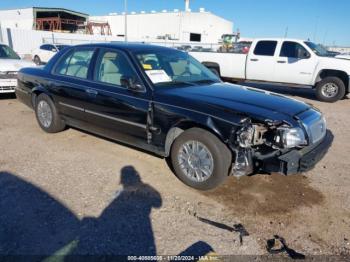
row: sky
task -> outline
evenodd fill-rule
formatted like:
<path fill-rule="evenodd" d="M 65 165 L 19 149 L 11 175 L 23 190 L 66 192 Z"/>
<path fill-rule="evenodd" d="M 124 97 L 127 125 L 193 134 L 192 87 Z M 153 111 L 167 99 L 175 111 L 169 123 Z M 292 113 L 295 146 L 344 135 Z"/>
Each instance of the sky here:
<path fill-rule="evenodd" d="M 234 22 L 234 31 L 240 30 L 242 37 L 285 37 L 308 39 L 322 44 L 333 45 L 350 46 L 350 0 L 191 0 L 190 8 L 195 11 L 202 7 L 211 12 Z M 5 9 L 37 6 L 42 7 L 59 7 L 71 9 L 93 15 L 104 15 L 113 12 L 122 12 L 124 8 L 124 0 L 62 0 L 58 1 L 48 0 L 0 0 L 0 9 Z M 170 10 L 177 9 L 184 10 L 184 0 L 128 0 L 128 11 L 149 11 L 153 10 L 160 11 L 164 9 Z"/>

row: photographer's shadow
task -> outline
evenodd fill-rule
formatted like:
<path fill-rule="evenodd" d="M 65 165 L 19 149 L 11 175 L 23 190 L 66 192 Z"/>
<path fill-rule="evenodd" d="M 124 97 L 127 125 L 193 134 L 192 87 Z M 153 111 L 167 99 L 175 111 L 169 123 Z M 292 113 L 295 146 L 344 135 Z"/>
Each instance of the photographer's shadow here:
<path fill-rule="evenodd" d="M 53 255 L 127 255 L 156 255 L 156 247 L 150 218 L 151 208 L 159 208 L 162 204 L 161 195 L 152 187 L 143 183 L 137 171 L 131 165 L 121 169 L 121 183 L 123 187 L 109 205 L 98 218 L 85 218 L 81 221 L 64 205 L 36 186 L 21 179 L 14 175 L 7 172 L 0 172 L 0 255 L 39 255 L 43 257 L 49 257 Z"/>
<path fill-rule="evenodd" d="M 131 166 L 127 166 L 122 169 L 120 182 L 123 187 L 116 195 L 115 199 L 111 203 L 103 212 L 99 218 L 85 218 L 82 222 L 79 238 L 79 244 L 73 254 L 78 254 L 131 255 L 156 255 L 156 248 L 150 216 L 152 209 L 161 207 L 162 201 L 160 194 L 154 188 L 147 184 L 143 183 L 137 171 Z"/>

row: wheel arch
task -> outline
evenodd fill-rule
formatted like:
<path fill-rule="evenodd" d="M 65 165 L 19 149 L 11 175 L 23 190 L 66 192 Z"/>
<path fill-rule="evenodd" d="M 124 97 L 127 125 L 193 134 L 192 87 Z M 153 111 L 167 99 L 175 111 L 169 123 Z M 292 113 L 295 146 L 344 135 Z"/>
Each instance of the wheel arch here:
<path fill-rule="evenodd" d="M 220 65 L 217 63 L 215 62 L 205 61 L 201 63 L 209 69 L 212 68 L 217 70 L 220 76 L 221 76 L 221 74 Z"/>
<path fill-rule="evenodd" d="M 321 81 L 327 77 L 337 77 L 342 80 L 344 84 L 346 89 L 346 93 L 349 93 L 350 91 L 349 77 L 347 73 L 344 71 L 340 70 L 326 69 L 322 69 L 318 74 L 315 81 L 315 87 Z"/>
<path fill-rule="evenodd" d="M 166 136 L 165 145 L 165 155 L 167 158 L 170 154 L 172 145 L 178 136 L 179 136 L 185 131 L 191 128 L 200 128 L 207 131 L 211 133 L 217 137 L 225 144 L 224 140 L 225 142 L 224 136 L 215 125 L 212 121 L 207 121 L 210 125 L 207 125 L 192 121 L 186 121 L 188 120 L 179 122 L 169 129 L 169 130 Z"/>
<path fill-rule="evenodd" d="M 35 108 L 36 102 L 37 97 L 41 94 L 43 93 L 47 95 L 53 102 L 55 102 L 52 96 L 45 88 L 41 86 L 39 86 L 35 87 L 32 91 L 32 94 L 31 99 L 32 107 Z"/>

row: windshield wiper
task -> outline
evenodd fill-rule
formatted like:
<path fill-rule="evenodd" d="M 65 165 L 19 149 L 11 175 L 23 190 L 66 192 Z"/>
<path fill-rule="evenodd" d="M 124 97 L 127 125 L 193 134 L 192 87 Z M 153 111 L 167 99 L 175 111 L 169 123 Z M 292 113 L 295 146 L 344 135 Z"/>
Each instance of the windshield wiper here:
<path fill-rule="evenodd" d="M 212 83 L 216 83 L 220 82 L 212 79 L 204 79 L 202 80 L 193 81 L 192 83 L 201 84 L 208 84 Z"/>
<path fill-rule="evenodd" d="M 167 82 L 162 82 L 155 84 L 158 85 L 164 85 L 168 86 L 171 85 L 169 86 L 174 85 L 188 85 L 195 86 L 196 84 L 192 82 L 184 81 L 171 81 Z"/>

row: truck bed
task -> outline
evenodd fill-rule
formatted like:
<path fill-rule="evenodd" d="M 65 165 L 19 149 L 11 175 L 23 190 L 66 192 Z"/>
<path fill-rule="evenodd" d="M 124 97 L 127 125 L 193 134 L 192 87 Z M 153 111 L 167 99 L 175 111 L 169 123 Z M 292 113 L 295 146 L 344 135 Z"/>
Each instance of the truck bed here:
<path fill-rule="evenodd" d="M 220 76 L 226 78 L 245 79 L 246 77 L 245 73 L 246 65 L 247 54 L 228 53 L 210 52 L 190 52 L 189 54 L 201 62 L 210 62 L 217 63 L 220 68 Z"/>

